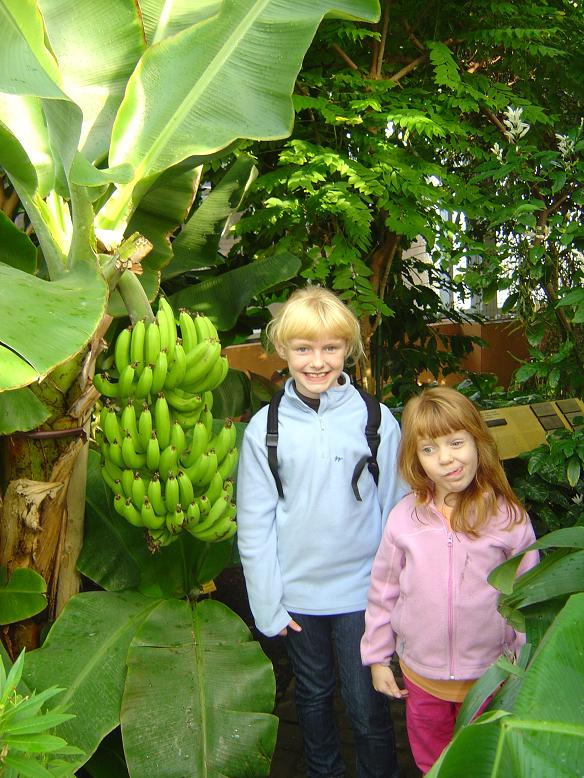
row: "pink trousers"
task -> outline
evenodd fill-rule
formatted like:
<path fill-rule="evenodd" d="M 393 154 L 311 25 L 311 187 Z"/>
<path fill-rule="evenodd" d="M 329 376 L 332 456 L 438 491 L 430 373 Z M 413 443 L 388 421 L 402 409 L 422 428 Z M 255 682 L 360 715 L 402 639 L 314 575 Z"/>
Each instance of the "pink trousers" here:
<path fill-rule="evenodd" d="M 424 773 L 428 772 L 443 750 L 452 738 L 456 719 L 462 703 L 451 702 L 438 699 L 422 689 L 404 677 L 404 684 L 409 693 L 406 699 L 406 722 L 408 737 L 412 753 L 417 766 Z"/>

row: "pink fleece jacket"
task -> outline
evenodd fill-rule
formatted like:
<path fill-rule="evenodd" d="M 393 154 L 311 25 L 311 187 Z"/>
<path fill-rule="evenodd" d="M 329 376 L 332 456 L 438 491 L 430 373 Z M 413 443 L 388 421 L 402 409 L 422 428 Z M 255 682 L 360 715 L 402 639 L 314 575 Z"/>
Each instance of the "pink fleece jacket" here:
<path fill-rule="evenodd" d="M 453 533 L 434 504 L 417 505 L 414 494 L 408 494 L 390 512 L 373 566 L 366 613 L 366 628 L 361 644 L 362 662 L 366 665 L 377 663 L 388 665 L 394 650 L 407 666 L 423 677 L 442 680 L 478 678 L 508 647 L 512 652 L 525 637 L 513 629 L 497 611 L 499 592 L 487 583 L 487 577 L 494 568 L 532 543 L 536 539 L 530 521 L 508 525 L 506 504 L 501 501 L 498 512 L 476 540 L 464 533 Z M 526 554 L 517 570 L 519 576 L 538 562 L 538 552 L 532 551 Z"/>

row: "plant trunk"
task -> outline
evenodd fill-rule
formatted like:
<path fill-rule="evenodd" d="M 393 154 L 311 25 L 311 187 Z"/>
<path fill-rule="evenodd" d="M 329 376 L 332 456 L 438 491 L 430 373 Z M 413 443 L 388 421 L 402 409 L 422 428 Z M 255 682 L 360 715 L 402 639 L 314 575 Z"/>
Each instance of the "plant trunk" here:
<path fill-rule="evenodd" d="M 83 532 L 88 445 L 92 412 L 98 395 L 91 383 L 97 357 L 103 347 L 103 336 L 111 320 L 106 315 L 86 352 L 55 371 L 33 390 L 53 413 L 48 421 L 37 430 L 18 433 L 0 439 L 2 499 L 0 503 L 0 564 L 7 567 L 9 575 L 18 567 L 30 567 L 43 576 L 47 585 L 47 608 L 40 616 L 2 628 L 4 643 L 13 658 L 24 647 L 30 649 L 38 647 L 42 628 L 56 618 L 69 598 L 78 592 L 80 583 L 76 563 L 83 539 Z"/>

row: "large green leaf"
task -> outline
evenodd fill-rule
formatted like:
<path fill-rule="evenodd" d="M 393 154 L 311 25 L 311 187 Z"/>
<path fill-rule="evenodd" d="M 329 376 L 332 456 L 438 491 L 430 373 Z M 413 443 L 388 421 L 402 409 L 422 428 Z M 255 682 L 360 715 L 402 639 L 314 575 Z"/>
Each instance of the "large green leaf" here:
<path fill-rule="evenodd" d="M 293 6 L 274 0 L 224 0 L 218 15 L 186 29 L 147 50 L 129 80 L 127 90 L 114 124 L 109 165 L 128 163 L 135 169 L 134 180 L 128 185 L 118 188 L 97 217 L 102 240 L 117 243 L 134 208 L 133 193 L 136 185 L 192 155 L 210 155 L 240 138 L 265 139 L 284 138 L 290 133 L 293 121 L 292 90 L 306 50 L 323 16 L 334 10 L 371 20 L 378 18 L 378 0 L 296 0 Z M 269 78 L 266 78 L 266 63 L 269 63 Z"/>
<path fill-rule="evenodd" d="M 204 281 L 197 285 L 191 286 L 171 296 L 172 305 L 177 310 L 182 307 L 203 313 L 212 318 L 217 328 L 224 331 L 231 329 L 235 324 L 241 312 L 256 295 L 295 276 L 299 271 L 301 263 L 299 258 L 287 252 L 283 252 Z"/>
<path fill-rule="evenodd" d="M 75 270 L 56 282 L 48 282 L 0 263 L 0 288 L 10 290 L 9 303 L 0 307 L 0 343 L 7 348 L 0 348 L 0 391 L 23 387 L 44 376 L 56 367 L 81 351 L 91 338 L 104 313 L 107 296 L 107 286 L 97 268 L 85 263 L 80 263 Z"/>
<path fill-rule="evenodd" d="M 187 775 L 191 778 L 235 778 L 268 776 L 271 757 L 276 741 L 277 719 L 271 713 L 274 703 L 275 683 L 271 665 L 243 622 L 221 602 L 203 601 L 190 606 L 188 602 L 166 601 L 153 612 L 134 639 L 128 655 L 128 675 L 124 694 L 121 718 L 123 742 L 130 773 L 137 778 L 174 778 Z"/>
<path fill-rule="evenodd" d="M 14 223 L 2 212 L 0 212 L 0 263 L 4 263 L 24 272 L 29 273 L 34 273 L 36 269 L 36 248 L 28 236 L 16 227 Z"/>
<path fill-rule="evenodd" d="M 83 111 L 83 121 L 79 148 L 90 161 L 101 160 L 107 156 L 113 122 L 122 99 L 127 81 L 145 48 L 142 27 L 135 3 L 130 0 L 109 0 L 105 2 L 90 0 L 76 0 L 75 4 L 67 0 L 38 0 L 52 50 L 56 57 L 66 93 Z"/>
<path fill-rule="evenodd" d="M 207 267 L 217 264 L 220 241 L 224 231 L 235 211 L 241 204 L 244 194 L 255 178 L 257 171 L 251 158 L 243 156 L 236 160 L 221 180 L 204 198 L 199 206 L 174 240 L 172 246 L 173 260 L 163 271 L 163 279 L 169 279 L 194 269 Z"/>
<path fill-rule="evenodd" d="M 42 611 L 47 606 L 46 593 L 46 584 L 43 578 L 33 570 L 28 568 L 15 568 L 9 580 L 5 566 L 0 568 L 0 623 L 4 625 L 24 620 Z"/>
<path fill-rule="evenodd" d="M 428 778 L 458 778 L 471 775 L 475 778 L 507 778 L 511 776 L 553 776 L 557 778 L 571 778 L 580 774 L 584 760 L 584 709 L 581 691 L 584 684 L 584 663 L 582 659 L 582 647 L 584 643 L 584 593 L 573 595 L 557 617 L 529 664 L 511 714 L 487 713 L 472 724 L 461 729 L 439 761 L 428 773 Z"/>
<path fill-rule="evenodd" d="M 159 602 L 127 590 L 119 593 L 103 592 L 91 592 L 77 595 L 70 599 L 49 633 L 43 647 L 27 654 L 23 677 L 30 688 L 41 690 L 56 685 L 65 689 L 56 702 L 68 713 L 76 714 L 74 718 L 58 727 L 57 733 L 71 745 L 78 747 L 88 756 L 92 754 L 103 737 L 117 726 L 126 674 L 126 656 L 131 642 L 142 623 Z"/>
<path fill-rule="evenodd" d="M 165 0 L 140 0 L 140 6 L 146 37 L 149 45 L 156 43 L 179 32 L 184 29 L 207 19 L 216 14 L 221 6 L 223 0 L 176 0 L 170 3 Z"/>
<path fill-rule="evenodd" d="M 51 411 L 44 404 L 28 387 L 11 391 L 0 392 L 0 435 L 8 435 L 17 431 L 27 431 L 35 429 L 45 422 L 51 415 Z"/>

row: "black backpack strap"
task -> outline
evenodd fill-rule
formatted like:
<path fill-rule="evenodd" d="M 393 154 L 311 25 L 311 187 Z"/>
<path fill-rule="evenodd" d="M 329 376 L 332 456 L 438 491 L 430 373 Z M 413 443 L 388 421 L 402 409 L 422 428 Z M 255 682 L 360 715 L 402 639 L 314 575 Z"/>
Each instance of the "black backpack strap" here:
<path fill-rule="evenodd" d="M 352 488 L 355 496 L 358 501 L 362 501 L 358 486 L 358 481 L 366 464 L 377 486 L 379 479 L 379 468 L 377 460 L 377 454 L 380 442 L 379 428 L 381 423 L 381 407 L 378 400 L 363 390 L 359 386 L 355 386 L 366 405 L 367 411 L 367 419 L 365 431 L 366 438 L 370 451 L 370 455 L 363 456 L 358 462 L 354 470 L 351 483 Z"/>
<path fill-rule="evenodd" d="M 284 388 L 277 390 L 272 397 L 269 404 L 267 419 L 267 429 L 266 440 L 268 464 L 275 481 L 279 497 L 284 498 L 283 488 L 278 471 L 277 451 L 278 439 L 278 407 L 284 393 Z"/>

